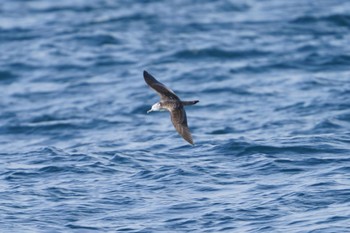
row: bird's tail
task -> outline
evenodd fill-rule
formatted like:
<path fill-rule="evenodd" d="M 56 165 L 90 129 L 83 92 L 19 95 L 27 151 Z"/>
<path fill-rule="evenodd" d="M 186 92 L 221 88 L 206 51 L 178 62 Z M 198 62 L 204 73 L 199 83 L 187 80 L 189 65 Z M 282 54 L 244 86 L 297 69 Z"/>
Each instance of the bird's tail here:
<path fill-rule="evenodd" d="M 199 100 L 195 100 L 191 101 L 181 101 L 184 106 L 193 105 L 199 102 Z"/>

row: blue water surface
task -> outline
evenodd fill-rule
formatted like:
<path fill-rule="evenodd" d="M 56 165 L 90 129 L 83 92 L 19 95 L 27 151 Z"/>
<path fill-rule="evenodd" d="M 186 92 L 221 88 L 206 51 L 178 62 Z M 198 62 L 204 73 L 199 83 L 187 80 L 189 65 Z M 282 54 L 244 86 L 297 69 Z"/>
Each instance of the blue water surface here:
<path fill-rule="evenodd" d="M 350 2 L 345 0 L 293 1 L 269 0 L 177 0 L 173 1 L 81 0 L 5 0 L 0 3 L 0 232 L 350 232 Z M 187 108 L 188 121 L 196 146 L 191 146 L 175 132 L 167 112 L 145 113 L 159 98 L 145 83 L 142 76 L 143 69 L 148 71 L 172 89 L 183 99 L 200 99 L 198 104 Z"/>

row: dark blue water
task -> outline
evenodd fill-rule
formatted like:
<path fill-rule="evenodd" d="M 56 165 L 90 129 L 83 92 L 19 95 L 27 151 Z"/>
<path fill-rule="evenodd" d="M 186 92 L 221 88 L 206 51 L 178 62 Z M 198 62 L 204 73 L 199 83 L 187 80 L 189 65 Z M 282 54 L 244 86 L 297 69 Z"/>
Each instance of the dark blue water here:
<path fill-rule="evenodd" d="M 99 0 L 95 1 L 5 0 L 0 5 L 0 232 L 350 232 L 350 2 L 342 0 L 305 1 L 255 0 L 219 1 L 199 0 L 153 1 Z M 158 96 L 144 83 L 142 71 L 147 70 L 172 89 L 183 99 L 200 99 L 199 104 L 187 108 L 188 122 L 196 144 L 193 148 L 176 133 L 166 112 L 146 114 L 147 110 L 158 100 Z"/>

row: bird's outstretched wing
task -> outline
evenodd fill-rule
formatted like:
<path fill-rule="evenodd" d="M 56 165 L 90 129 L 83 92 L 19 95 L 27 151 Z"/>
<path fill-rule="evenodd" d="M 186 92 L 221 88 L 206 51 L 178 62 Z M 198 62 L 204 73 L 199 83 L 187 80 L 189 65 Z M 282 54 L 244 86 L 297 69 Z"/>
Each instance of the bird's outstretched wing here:
<path fill-rule="evenodd" d="M 180 135 L 188 142 L 193 145 L 194 145 L 194 143 L 189 129 L 187 124 L 187 120 L 186 113 L 183 107 L 181 106 L 176 108 L 175 108 L 170 111 L 171 117 L 172 122 L 175 128 Z"/>
<path fill-rule="evenodd" d="M 150 74 L 146 71 L 143 72 L 145 82 L 160 95 L 161 99 L 166 100 L 172 99 L 170 100 L 176 100 L 180 101 L 179 97 L 170 89 L 168 88 L 163 84 L 158 81 Z"/>

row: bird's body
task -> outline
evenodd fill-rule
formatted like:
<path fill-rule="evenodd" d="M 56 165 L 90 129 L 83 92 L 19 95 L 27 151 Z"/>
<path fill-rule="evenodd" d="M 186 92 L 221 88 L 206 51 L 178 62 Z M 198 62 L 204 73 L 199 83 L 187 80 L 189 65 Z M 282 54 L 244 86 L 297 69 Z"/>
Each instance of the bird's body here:
<path fill-rule="evenodd" d="M 187 118 L 184 106 L 193 105 L 199 102 L 198 100 L 190 101 L 181 101 L 177 95 L 163 84 L 158 81 L 151 75 L 145 70 L 143 74 L 146 83 L 160 95 L 161 100 L 152 106 L 152 107 L 147 113 L 154 111 L 164 111 L 166 110 L 170 112 L 172 122 L 175 128 L 180 135 L 188 142 L 193 145 L 193 141 L 187 122 Z"/>

